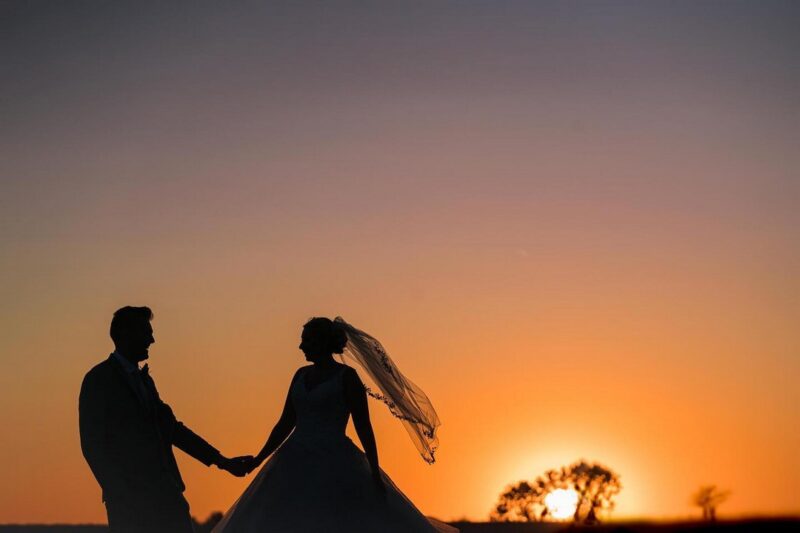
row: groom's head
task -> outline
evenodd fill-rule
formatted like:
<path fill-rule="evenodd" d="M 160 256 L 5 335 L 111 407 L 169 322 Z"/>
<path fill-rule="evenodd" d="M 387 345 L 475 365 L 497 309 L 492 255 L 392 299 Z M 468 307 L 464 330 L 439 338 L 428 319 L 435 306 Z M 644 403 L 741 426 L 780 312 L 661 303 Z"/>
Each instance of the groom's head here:
<path fill-rule="evenodd" d="M 110 329 L 110 335 L 114 343 L 116 351 L 128 359 L 137 362 L 147 359 L 149 346 L 155 342 L 150 322 L 154 316 L 149 307 L 138 307 L 126 306 L 116 311 L 112 319 Z"/>

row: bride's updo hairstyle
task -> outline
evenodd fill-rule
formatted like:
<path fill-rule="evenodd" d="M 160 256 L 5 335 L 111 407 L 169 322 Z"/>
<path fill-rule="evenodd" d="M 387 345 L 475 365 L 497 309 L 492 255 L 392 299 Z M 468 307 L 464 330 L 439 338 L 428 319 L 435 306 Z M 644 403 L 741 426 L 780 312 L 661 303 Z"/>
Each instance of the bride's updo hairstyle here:
<path fill-rule="evenodd" d="M 322 347 L 326 347 L 326 351 L 335 354 L 342 354 L 347 343 L 347 336 L 342 326 L 325 317 L 314 317 L 307 322 L 304 326 L 305 330 L 313 335 L 314 340 Z"/>

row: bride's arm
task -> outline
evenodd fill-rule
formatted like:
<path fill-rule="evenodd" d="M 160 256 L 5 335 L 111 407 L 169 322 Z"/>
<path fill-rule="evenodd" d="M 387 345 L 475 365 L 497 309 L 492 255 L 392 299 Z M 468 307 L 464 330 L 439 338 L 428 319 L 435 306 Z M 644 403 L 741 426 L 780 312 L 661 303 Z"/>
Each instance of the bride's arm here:
<path fill-rule="evenodd" d="M 365 388 L 355 370 L 348 368 L 345 373 L 345 398 L 353 419 L 354 426 L 371 468 L 374 481 L 381 492 L 385 492 L 378 460 L 377 447 L 369 415 L 367 396 Z"/>
<path fill-rule="evenodd" d="M 291 400 L 291 384 L 287 395 L 283 411 L 278 421 L 275 425 L 262 449 L 255 458 L 253 468 L 258 466 L 278 448 L 289 435 L 295 427 L 295 412 Z M 297 378 L 299 370 L 292 380 L 292 385 Z"/>

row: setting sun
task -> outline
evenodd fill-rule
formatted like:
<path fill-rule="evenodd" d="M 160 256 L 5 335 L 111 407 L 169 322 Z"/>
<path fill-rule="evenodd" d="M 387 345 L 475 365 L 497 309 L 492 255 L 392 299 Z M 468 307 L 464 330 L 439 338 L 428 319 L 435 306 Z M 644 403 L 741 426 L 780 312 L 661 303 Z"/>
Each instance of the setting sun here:
<path fill-rule="evenodd" d="M 548 514 L 551 517 L 560 520 L 571 519 L 574 515 L 577 507 L 578 499 L 578 495 L 574 490 L 568 489 L 556 489 L 547 494 L 544 499 Z"/>

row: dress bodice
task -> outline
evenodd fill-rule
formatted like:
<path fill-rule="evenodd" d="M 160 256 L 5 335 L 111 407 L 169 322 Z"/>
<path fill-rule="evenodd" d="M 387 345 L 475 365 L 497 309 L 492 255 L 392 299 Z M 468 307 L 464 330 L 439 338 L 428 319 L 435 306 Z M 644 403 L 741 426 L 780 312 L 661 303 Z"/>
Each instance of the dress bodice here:
<path fill-rule="evenodd" d="M 339 440 L 344 436 L 349 414 L 344 398 L 343 377 L 345 368 L 341 368 L 333 376 L 309 389 L 306 384 L 306 370 L 301 371 L 291 387 L 291 399 L 295 411 L 296 423 L 293 437 L 316 440 Z"/>

